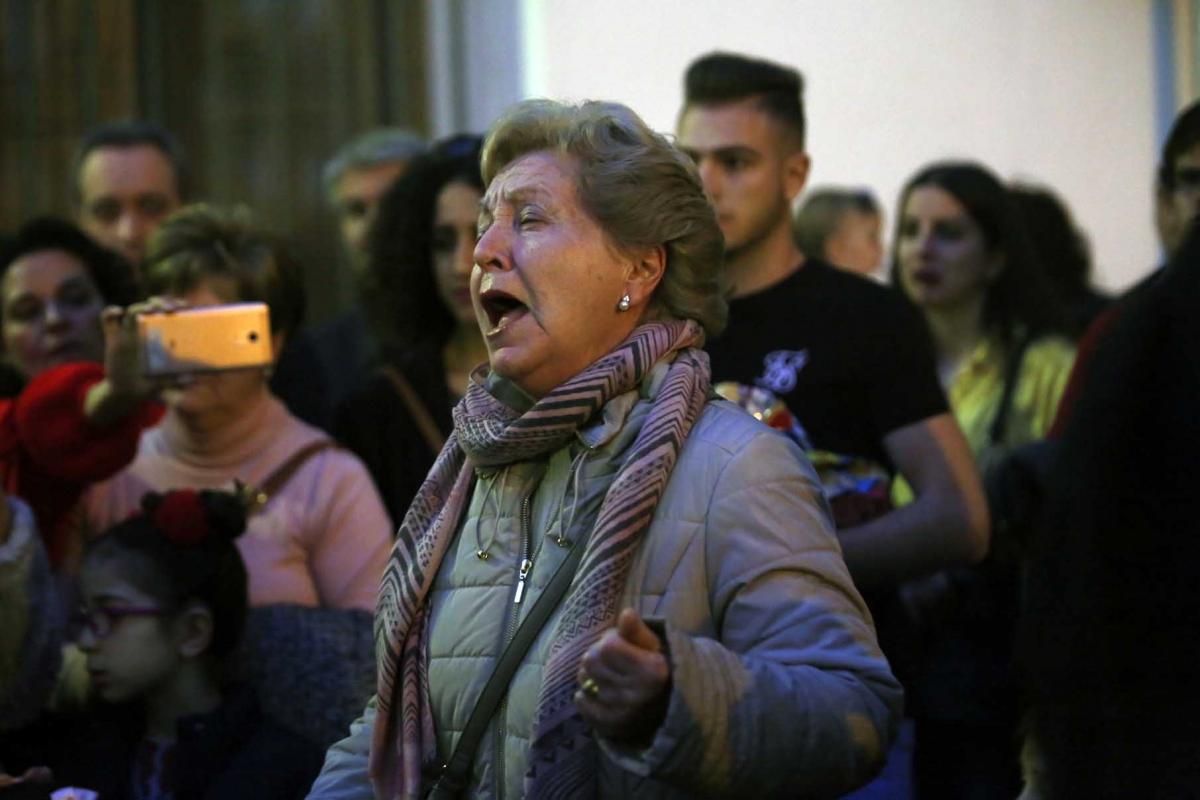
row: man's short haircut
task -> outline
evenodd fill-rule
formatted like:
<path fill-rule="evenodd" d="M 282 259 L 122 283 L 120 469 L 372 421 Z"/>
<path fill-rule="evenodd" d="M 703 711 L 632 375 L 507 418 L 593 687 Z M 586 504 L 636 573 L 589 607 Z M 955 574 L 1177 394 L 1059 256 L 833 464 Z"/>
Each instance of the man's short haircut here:
<path fill-rule="evenodd" d="M 103 147 L 126 148 L 145 145 L 158 149 L 167 159 L 171 166 L 175 178 L 176 190 L 181 203 L 186 202 L 190 191 L 187 163 L 181 146 L 176 138 L 165 128 L 153 122 L 140 120 L 125 120 L 102 123 L 88 130 L 81 139 L 75 154 L 72 173 L 73 185 L 73 195 L 77 204 L 82 202 L 81 171 L 85 160 L 92 151 Z"/>
<path fill-rule="evenodd" d="M 369 168 L 396 161 L 409 161 L 427 152 L 428 145 L 424 138 L 409 130 L 397 128 L 380 128 L 368 131 L 358 136 L 339 149 L 323 168 L 322 179 L 326 197 L 332 201 L 337 183 L 348 170 Z"/>
<path fill-rule="evenodd" d="M 722 276 L 724 241 L 693 161 L 623 104 L 592 101 L 573 106 L 548 100 L 525 100 L 508 109 L 493 126 L 485 140 L 481 157 L 483 183 L 488 184 L 509 164 L 528 154 L 544 151 L 569 158 L 576 168 L 575 182 L 580 204 L 620 252 L 660 246 L 666 251 L 665 271 L 652 300 L 658 314 L 671 318 L 696 320 L 710 337 L 718 335 L 725 327 L 728 311 Z"/>
<path fill-rule="evenodd" d="M 755 98 L 762 109 L 796 136 L 800 147 L 804 148 L 806 139 L 806 124 L 803 103 L 804 79 L 798 70 L 768 61 L 731 53 L 716 52 L 700 57 L 690 65 L 685 74 L 685 110 L 692 105 L 720 105 Z"/>
<path fill-rule="evenodd" d="M 832 187 L 824 187 L 810 192 L 795 216 L 794 229 L 795 240 L 802 253 L 817 258 L 823 258 L 826 243 L 846 213 L 854 211 L 865 215 L 880 215 L 880 206 L 872 194 L 866 189 L 847 189 Z"/>
<path fill-rule="evenodd" d="M 1157 174 L 1159 190 L 1169 192 L 1175 188 L 1175 162 L 1182 155 L 1200 142 L 1200 100 L 1185 108 L 1175 119 L 1163 148 Z"/>

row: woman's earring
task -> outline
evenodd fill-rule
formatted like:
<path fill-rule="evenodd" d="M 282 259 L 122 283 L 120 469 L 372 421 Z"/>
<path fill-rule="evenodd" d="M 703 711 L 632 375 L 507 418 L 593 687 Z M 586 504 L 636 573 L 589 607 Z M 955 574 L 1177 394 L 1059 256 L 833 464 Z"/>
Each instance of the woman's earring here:
<path fill-rule="evenodd" d="M 620 299 L 617 305 L 617 310 L 620 312 L 625 312 L 629 310 L 631 306 L 631 296 L 626 292 Z"/>

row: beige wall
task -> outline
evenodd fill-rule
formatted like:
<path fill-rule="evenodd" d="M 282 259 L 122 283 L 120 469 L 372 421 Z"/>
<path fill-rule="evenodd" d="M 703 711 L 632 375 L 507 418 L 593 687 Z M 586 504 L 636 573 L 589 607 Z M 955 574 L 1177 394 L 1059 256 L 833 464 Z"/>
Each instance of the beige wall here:
<path fill-rule="evenodd" d="M 1113 288 L 1127 285 L 1157 261 L 1158 251 L 1152 227 L 1151 182 L 1158 143 L 1154 115 L 1152 0 L 684 0 L 521 0 L 511 34 L 473 40 L 473 48 L 521 48 L 521 76 L 493 74 L 487 94 L 490 98 L 542 95 L 568 99 L 599 98 L 626 101 L 659 130 L 672 130 L 681 98 L 681 74 L 692 57 L 716 48 L 752 53 L 794 65 L 806 74 L 813 173 L 810 185 L 833 182 L 870 185 L 890 208 L 905 178 L 929 159 L 972 155 L 1004 175 L 1047 182 L 1064 196 L 1092 240 L 1099 282 Z M 489 5 L 477 0 L 466 8 Z"/>

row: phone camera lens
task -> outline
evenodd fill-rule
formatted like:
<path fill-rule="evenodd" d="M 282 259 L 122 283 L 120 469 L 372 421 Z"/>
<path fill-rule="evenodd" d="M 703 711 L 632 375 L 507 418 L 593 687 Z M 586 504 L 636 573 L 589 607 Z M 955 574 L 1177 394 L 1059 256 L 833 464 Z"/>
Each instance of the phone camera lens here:
<path fill-rule="evenodd" d="M 259 337 L 257 331 L 251 331 L 248 335 L 249 341 L 253 342 L 257 342 Z"/>

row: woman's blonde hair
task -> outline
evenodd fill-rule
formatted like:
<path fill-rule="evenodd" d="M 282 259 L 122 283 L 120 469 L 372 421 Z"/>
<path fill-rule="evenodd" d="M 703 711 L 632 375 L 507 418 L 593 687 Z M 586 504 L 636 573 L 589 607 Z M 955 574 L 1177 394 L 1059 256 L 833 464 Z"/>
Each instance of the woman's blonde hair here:
<path fill-rule="evenodd" d="M 725 327 L 728 309 L 722 274 L 724 241 L 692 161 L 661 135 L 654 132 L 628 107 L 615 103 L 589 101 L 575 106 L 548 100 L 526 100 L 510 108 L 490 129 L 481 154 L 483 181 L 488 185 L 507 165 L 532 152 L 549 151 L 571 157 L 577 166 L 577 189 L 582 206 L 623 253 L 661 245 L 667 253 L 665 272 L 653 299 L 658 315 L 698 321 L 710 337 L 719 334 Z"/>

